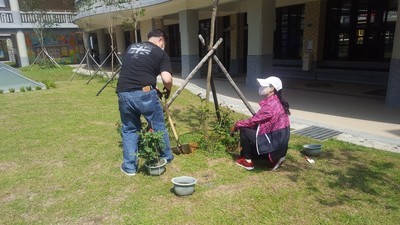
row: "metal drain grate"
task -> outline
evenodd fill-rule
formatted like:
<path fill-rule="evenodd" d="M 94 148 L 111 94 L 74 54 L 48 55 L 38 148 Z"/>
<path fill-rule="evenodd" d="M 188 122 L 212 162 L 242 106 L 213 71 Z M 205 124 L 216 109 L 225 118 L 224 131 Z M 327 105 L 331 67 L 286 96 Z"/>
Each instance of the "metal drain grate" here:
<path fill-rule="evenodd" d="M 312 126 L 302 129 L 293 131 L 292 133 L 312 138 L 319 140 L 325 140 L 332 137 L 336 136 L 342 133 L 342 132 L 337 131 L 330 129 L 325 128 L 316 126 Z"/>

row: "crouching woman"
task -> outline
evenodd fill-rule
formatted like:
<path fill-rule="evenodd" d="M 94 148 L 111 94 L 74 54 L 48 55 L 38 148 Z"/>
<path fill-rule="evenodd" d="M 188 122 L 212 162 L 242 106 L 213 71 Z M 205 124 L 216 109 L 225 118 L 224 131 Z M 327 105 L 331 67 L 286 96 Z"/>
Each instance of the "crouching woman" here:
<path fill-rule="evenodd" d="M 275 170 L 285 161 L 288 148 L 288 144 L 290 136 L 290 125 L 289 114 L 290 116 L 289 104 L 281 97 L 282 81 L 277 77 L 272 76 L 265 79 L 256 79 L 260 85 L 259 90 L 259 94 L 264 97 L 259 103 L 261 108 L 258 112 L 248 119 L 237 121 L 231 131 L 233 132 L 240 131 L 240 143 L 241 147 L 240 156 L 236 161 L 236 164 L 248 170 L 254 169 L 254 165 L 253 160 L 261 158 L 266 159 L 272 169 Z"/>

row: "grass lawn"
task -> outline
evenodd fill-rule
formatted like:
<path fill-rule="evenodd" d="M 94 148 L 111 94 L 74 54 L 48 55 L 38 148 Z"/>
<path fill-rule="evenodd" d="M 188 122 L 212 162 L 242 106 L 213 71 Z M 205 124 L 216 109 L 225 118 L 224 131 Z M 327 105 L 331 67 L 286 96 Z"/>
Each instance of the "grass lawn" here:
<path fill-rule="evenodd" d="M 28 77 L 37 81 L 54 81 L 57 87 L 44 90 L 5 94 L 0 94 L 0 224 L 398 224 L 400 220 L 400 154 L 382 151 L 334 140 L 323 141 L 323 155 L 315 158 L 316 164 L 308 164 L 301 153 L 302 145 L 316 141 L 292 134 L 286 163 L 275 172 L 270 172 L 261 162 L 254 171 L 247 171 L 235 165 L 229 153 L 198 149 L 194 154 L 176 156 L 163 175 L 158 177 L 148 176 L 142 168 L 135 177 L 129 177 L 120 172 L 119 168 L 122 158 L 121 140 L 116 127 L 119 119 L 115 82 L 108 86 L 99 96 L 95 95 L 106 81 L 96 78 L 86 85 L 87 77 L 76 76 L 70 83 L 71 68 L 63 66 L 63 69 L 53 69 L 24 71 Z M 183 142 L 195 141 L 200 127 L 196 109 L 200 98 L 184 90 L 170 107 Z M 171 178 L 187 174 L 198 179 L 195 194 L 187 197 L 177 197 L 171 191 Z"/>

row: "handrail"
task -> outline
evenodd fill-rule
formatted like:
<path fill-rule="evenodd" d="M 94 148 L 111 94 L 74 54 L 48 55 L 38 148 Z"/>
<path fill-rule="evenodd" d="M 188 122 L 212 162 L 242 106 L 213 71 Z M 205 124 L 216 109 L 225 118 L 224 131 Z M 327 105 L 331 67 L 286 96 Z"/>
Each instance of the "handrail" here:
<path fill-rule="evenodd" d="M 73 19 L 78 14 L 74 12 L 53 12 L 48 12 L 43 13 L 37 12 L 20 12 L 21 20 L 22 23 L 34 23 L 41 22 L 60 23 L 58 24 L 67 23 L 73 23 Z M 12 24 L 15 22 L 13 21 L 18 21 L 13 17 L 13 13 L 10 11 L 0 11 L 0 23 Z"/>
<path fill-rule="evenodd" d="M 0 23 L 12 23 L 14 22 L 12 13 L 9 11 L 0 11 Z"/>
<path fill-rule="evenodd" d="M 22 23 L 33 23 L 42 22 L 63 23 L 72 23 L 73 19 L 76 15 L 76 13 L 66 12 L 47 12 L 43 13 L 37 12 L 21 12 L 21 19 Z"/>

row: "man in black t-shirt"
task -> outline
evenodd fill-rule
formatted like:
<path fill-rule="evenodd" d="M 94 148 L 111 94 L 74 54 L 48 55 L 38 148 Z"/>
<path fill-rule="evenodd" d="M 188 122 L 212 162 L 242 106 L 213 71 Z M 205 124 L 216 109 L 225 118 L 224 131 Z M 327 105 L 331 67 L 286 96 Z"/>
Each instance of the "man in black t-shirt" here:
<path fill-rule="evenodd" d="M 143 116 L 154 131 L 163 131 L 165 148 L 161 156 L 165 158 L 168 162 L 172 161 L 174 157 L 171 150 L 168 132 L 166 128 L 162 106 L 159 100 L 158 92 L 156 88 L 157 80 L 157 76 L 160 75 L 164 86 L 164 98 L 168 98 L 172 87 L 172 70 L 169 56 L 164 50 L 167 39 L 166 34 L 161 30 L 157 29 L 148 33 L 148 42 L 136 43 L 129 46 L 122 61 L 122 67 L 120 72 L 116 91 L 119 99 L 119 108 L 122 125 L 123 161 L 121 165 L 121 171 L 129 176 L 134 176 L 138 168 L 138 162 L 137 158 L 139 135 L 141 128 L 141 124 L 140 117 Z"/>

